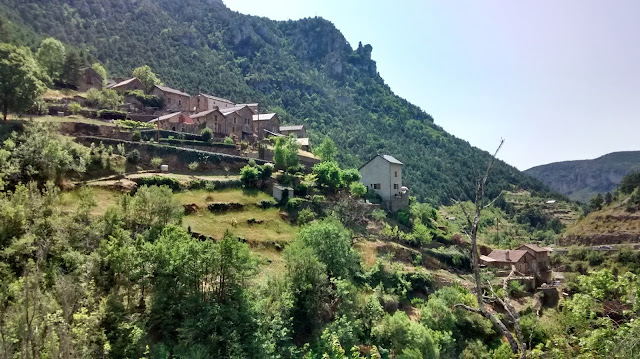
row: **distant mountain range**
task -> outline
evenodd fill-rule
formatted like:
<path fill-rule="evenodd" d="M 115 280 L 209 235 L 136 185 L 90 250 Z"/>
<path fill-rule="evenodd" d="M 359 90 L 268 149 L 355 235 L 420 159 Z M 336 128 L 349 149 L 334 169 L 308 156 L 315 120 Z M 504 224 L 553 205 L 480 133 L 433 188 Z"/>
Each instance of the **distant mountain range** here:
<path fill-rule="evenodd" d="M 588 202 L 590 198 L 597 194 L 615 191 L 624 176 L 631 171 L 640 170 L 640 151 L 627 151 L 625 152 L 614 152 L 595 159 L 558 162 L 534 167 L 524 171 L 526 173 L 541 181 L 553 190 L 561 193 L 576 201 Z"/>

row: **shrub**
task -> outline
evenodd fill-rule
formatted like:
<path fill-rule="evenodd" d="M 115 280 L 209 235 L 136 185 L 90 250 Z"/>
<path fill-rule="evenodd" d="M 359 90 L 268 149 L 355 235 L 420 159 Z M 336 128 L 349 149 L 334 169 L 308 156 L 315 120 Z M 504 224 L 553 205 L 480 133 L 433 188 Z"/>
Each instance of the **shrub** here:
<path fill-rule="evenodd" d="M 151 177 L 146 177 L 136 178 L 132 180 L 140 186 L 165 186 L 169 187 L 173 191 L 179 191 L 181 188 L 180 182 L 174 178 L 159 176 L 153 176 Z"/>
<path fill-rule="evenodd" d="M 141 141 L 141 133 L 138 131 L 134 131 L 131 136 L 131 140 L 135 142 L 137 142 Z"/>
<path fill-rule="evenodd" d="M 298 225 L 301 225 L 306 224 L 314 220 L 315 219 L 315 215 L 310 209 L 306 208 L 300 211 L 298 215 Z"/>
<path fill-rule="evenodd" d="M 367 188 L 362 183 L 358 182 L 352 182 L 350 186 L 350 192 L 354 197 L 358 197 L 359 198 L 364 196 L 367 192 Z"/>
<path fill-rule="evenodd" d="M 234 143 L 233 139 L 230 137 L 225 137 L 225 138 L 223 142 L 225 144 L 229 145 L 233 145 Z"/>
<path fill-rule="evenodd" d="M 301 198 L 291 198 L 288 200 L 286 205 L 289 210 L 294 211 L 300 209 L 305 200 Z"/>
<path fill-rule="evenodd" d="M 142 90 L 134 90 L 125 92 L 125 95 L 129 95 L 134 96 L 137 100 L 141 102 L 143 106 L 147 107 L 162 108 L 163 104 L 162 99 L 157 96 L 153 95 L 149 95 L 145 94 Z"/>
<path fill-rule="evenodd" d="M 83 108 L 82 107 L 79 103 L 75 102 L 73 102 L 68 105 L 68 109 L 72 114 L 76 115 L 81 112 Z"/>
<path fill-rule="evenodd" d="M 118 120 L 122 120 L 126 119 L 126 117 L 127 113 L 122 111 L 112 110 L 101 110 L 97 112 L 98 117 L 102 119 Z"/>
<path fill-rule="evenodd" d="M 158 157 L 154 157 L 154 159 L 153 157 L 150 163 L 153 168 L 158 168 L 162 163 L 162 158 Z"/>
<path fill-rule="evenodd" d="M 126 157 L 128 162 L 135 165 L 136 164 L 140 161 L 140 154 L 138 150 L 136 148 L 128 153 Z"/>
<path fill-rule="evenodd" d="M 247 165 L 242 168 L 240 172 L 241 176 L 241 180 L 244 186 L 250 188 L 254 188 L 257 186 L 257 182 L 260 177 L 260 172 L 258 168 L 250 165 Z"/>
<path fill-rule="evenodd" d="M 371 217 L 375 220 L 381 221 L 385 219 L 386 219 L 387 215 L 385 211 L 379 208 L 377 208 L 371 212 Z"/>
<path fill-rule="evenodd" d="M 213 137 L 213 131 L 209 128 L 204 128 L 203 130 L 202 128 L 201 134 L 202 140 L 205 142 L 210 142 Z"/>
<path fill-rule="evenodd" d="M 199 163 L 195 161 L 190 163 L 187 166 L 190 171 L 196 171 L 198 169 Z"/>
<path fill-rule="evenodd" d="M 269 163 L 267 163 L 260 167 L 261 171 L 261 179 L 264 180 L 269 179 L 273 173 L 273 165 Z"/>
<path fill-rule="evenodd" d="M 341 171 L 337 162 L 332 161 L 328 161 L 315 164 L 313 168 L 313 172 L 317 177 L 317 183 L 320 185 L 332 190 L 334 190 L 342 187 L 343 184 L 342 179 Z"/>
<path fill-rule="evenodd" d="M 519 297 L 524 294 L 525 290 L 525 288 L 523 284 L 516 280 L 511 280 L 508 284 L 508 288 L 509 296 L 514 297 Z"/>

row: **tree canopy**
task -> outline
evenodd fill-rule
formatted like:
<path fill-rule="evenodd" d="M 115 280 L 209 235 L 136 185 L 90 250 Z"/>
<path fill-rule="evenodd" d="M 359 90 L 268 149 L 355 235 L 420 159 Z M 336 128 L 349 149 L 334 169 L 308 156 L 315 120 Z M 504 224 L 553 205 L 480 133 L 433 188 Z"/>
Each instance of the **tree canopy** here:
<path fill-rule="evenodd" d="M 33 106 L 35 101 L 46 89 L 46 84 L 49 80 L 32 56 L 30 51 L 25 48 L 21 48 L 8 44 L 0 44 L 0 102 L 4 119 L 6 120 L 9 111 L 21 112 L 29 109 Z"/>

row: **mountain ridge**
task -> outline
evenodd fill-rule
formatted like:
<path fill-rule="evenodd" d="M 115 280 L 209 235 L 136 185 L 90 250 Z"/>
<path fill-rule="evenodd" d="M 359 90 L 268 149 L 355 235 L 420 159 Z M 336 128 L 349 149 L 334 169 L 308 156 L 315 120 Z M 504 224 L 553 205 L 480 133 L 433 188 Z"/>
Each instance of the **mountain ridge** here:
<path fill-rule="evenodd" d="M 640 170 L 640 151 L 619 151 L 606 154 L 596 158 L 584 160 L 561 161 L 533 167 L 523 171 L 543 182 L 552 189 L 568 196 L 572 199 L 586 203 L 594 195 L 615 191 L 623 177 L 631 171 Z"/>
<path fill-rule="evenodd" d="M 35 49 L 42 37 L 50 36 L 81 49 L 85 58 L 100 60 L 113 76 L 126 76 L 137 66 L 149 64 L 168 85 L 191 93 L 206 92 L 240 102 L 261 102 L 266 110 L 277 112 L 284 123 L 304 123 L 316 144 L 326 134 L 335 141 L 341 151 L 338 158 L 343 165 L 357 167 L 373 155 L 380 153 L 392 154 L 406 164 L 406 183 L 420 200 L 436 204 L 449 202 L 452 198 L 473 199 L 475 181 L 492 155 L 444 131 L 428 113 L 395 94 L 378 73 L 372 54 L 373 46 L 360 44 L 354 49 L 331 21 L 316 17 L 298 20 L 274 21 L 266 18 L 241 14 L 229 9 L 219 0 L 186 0 L 178 3 L 167 0 L 145 1 L 121 0 L 98 1 L 90 0 L 51 0 L 45 8 L 36 0 L 7 0 L 0 6 L 1 14 L 5 19 L 0 27 L 0 41 L 26 44 Z M 489 188 L 489 196 L 514 186 L 536 191 L 549 191 L 543 184 L 500 160 Z"/>

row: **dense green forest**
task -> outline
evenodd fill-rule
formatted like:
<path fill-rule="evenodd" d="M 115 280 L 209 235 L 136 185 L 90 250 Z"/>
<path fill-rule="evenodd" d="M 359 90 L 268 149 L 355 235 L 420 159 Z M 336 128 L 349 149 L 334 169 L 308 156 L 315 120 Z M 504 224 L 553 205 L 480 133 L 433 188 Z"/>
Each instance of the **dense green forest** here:
<path fill-rule="evenodd" d="M 180 1 L 86 0 L 55 0 L 44 3 L 30 0 L 5 0 L 0 3 L 0 41 L 29 46 L 35 50 L 44 36 L 52 36 L 81 51 L 86 62 L 101 61 L 112 76 L 128 76 L 133 68 L 149 64 L 168 85 L 193 93 L 200 91 L 226 97 L 238 102 L 260 102 L 265 110 L 276 111 L 284 122 L 306 124 L 316 144 L 327 134 L 340 147 L 339 160 L 344 166 L 357 167 L 378 153 L 392 154 L 406 164 L 405 182 L 419 199 L 436 204 L 448 202 L 453 198 L 470 199 L 475 179 L 490 155 L 447 133 L 426 112 L 395 95 L 377 72 L 370 45 L 360 45 L 354 50 L 342 35 L 328 20 L 317 18 L 279 22 L 232 12 L 219 1 L 191 0 Z M 536 191 L 547 190 L 541 183 L 500 162 L 489 189 L 491 195 L 512 185 Z"/>

